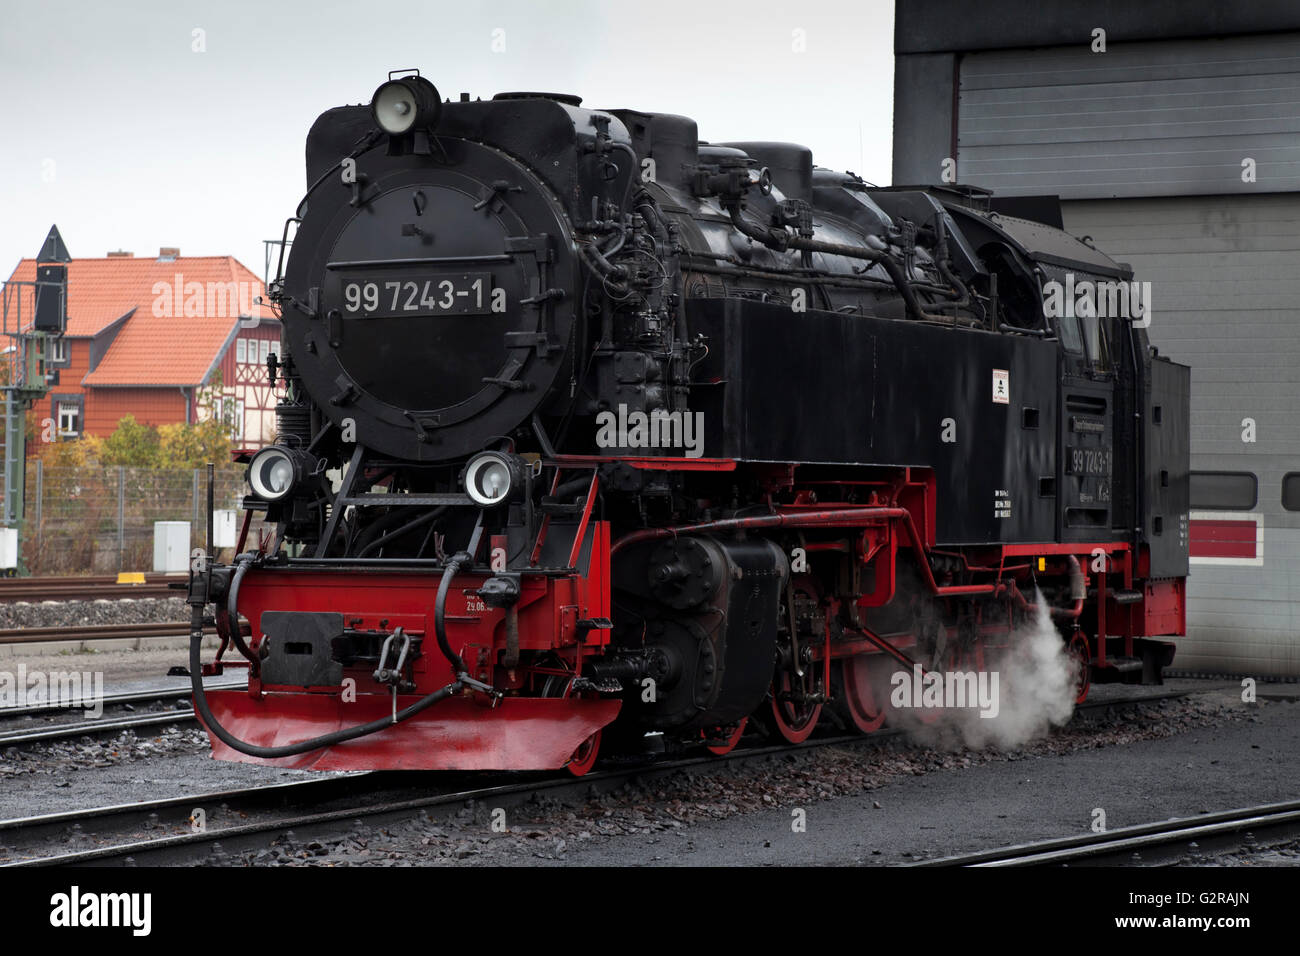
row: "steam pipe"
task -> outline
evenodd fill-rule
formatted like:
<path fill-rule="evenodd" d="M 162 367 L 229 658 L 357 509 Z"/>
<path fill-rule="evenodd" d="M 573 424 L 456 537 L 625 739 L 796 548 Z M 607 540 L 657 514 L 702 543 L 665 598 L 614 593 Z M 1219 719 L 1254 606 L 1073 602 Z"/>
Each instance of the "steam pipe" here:
<path fill-rule="evenodd" d="M 733 224 L 740 232 L 770 248 L 781 252 L 791 249 L 819 252 L 851 258 L 875 261 L 885 257 L 885 249 L 864 249 L 858 246 L 820 241 L 791 235 L 782 230 L 764 228 L 753 225 L 742 216 L 738 202 L 725 200 L 724 205 Z"/>
<path fill-rule="evenodd" d="M 914 548 L 922 559 L 918 561 L 930 590 L 940 597 L 975 596 L 995 593 L 996 585 L 939 586 L 925 556 L 925 548 L 909 510 L 901 507 L 860 507 L 795 513 L 781 513 L 740 518 L 725 519 L 686 526 L 646 529 L 630 533 L 619 539 L 611 548 L 611 557 L 623 548 L 645 541 L 692 533 L 737 531 L 756 528 L 799 527 L 807 525 L 852 527 L 867 519 L 903 519 L 903 525 Z"/>
<path fill-rule="evenodd" d="M 1080 563 L 1075 555 L 1068 555 L 1071 598 L 1075 600 L 1071 608 L 1067 609 L 1052 608 L 1052 617 L 1059 619 L 1077 619 L 1081 616 L 1086 597 L 1086 583 Z"/>
<path fill-rule="evenodd" d="M 878 250 L 793 236 L 781 230 L 760 228 L 747 221 L 741 214 L 739 204 L 728 200 L 724 205 L 734 226 L 745 235 L 777 251 L 785 251 L 791 248 L 881 263 L 906 305 L 909 313 L 917 320 L 948 323 L 951 317 L 927 313 L 921 305 L 899 263 L 888 255 L 885 249 Z M 959 297 L 952 305 L 958 309 L 970 305 L 969 291 L 940 263 L 940 274 L 953 285 Z"/>
<path fill-rule="evenodd" d="M 1059 620 L 1077 620 L 1081 616 L 1086 599 L 1086 584 L 1080 563 L 1075 555 L 1066 555 L 1070 565 L 1070 579 L 1071 597 L 1074 602 L 1070 608 L 1049 607 L 1050 617 Z M 1011 581 L 1008 591 L 1015 597 L 1018 604 L 1022 609 L 1028 612 L 1036 611 L 1039 606 L 1035 603 L 1030 603 L 1016 585 Z"/>
<path fill-rule="evenodd" d="M 625 238 L 621 228 L 614 224 L 608 224 L 612 227 L 605 231 L 619 230 L 618 238 L 610 250 L 601 251 L 595 241 L 580 244 L 580 253 L 583 260 L 603 281 L 614 284 L 618 293 L 629 292 L 630 288 L 625 281 L 627 274 L 627 268 L 611 263 L 607 257 L 614 254 L 622 248 Z"/>
<path fill-rule="evenodd" d="M 420 527 L 429 522 L 435 520 L 447 511 L 448 505 L 435 508 L 429 512 L 408 522 L 376 539 L 368 544 L 358 553 L 356 557 L 363 558 L 388 541 L 405 534 Z"/>

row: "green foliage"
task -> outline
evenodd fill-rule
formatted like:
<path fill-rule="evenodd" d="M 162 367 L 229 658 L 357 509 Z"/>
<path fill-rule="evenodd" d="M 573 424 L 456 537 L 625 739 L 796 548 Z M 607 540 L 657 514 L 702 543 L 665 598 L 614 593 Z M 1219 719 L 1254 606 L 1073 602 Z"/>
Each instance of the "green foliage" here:
<path fill-rule="evenodd" d="M 204 416 L 198 422 L 169 424 L 158 426 L 143 424 L 130 415 L 123 417 L 112 434 L 102 439 L 90 436 L 74 442 L 61 442 L 42 445 L 37 454 L 48 467 L 101 465 L 106 467 L 173 468 L 194 469 L 211 462 L 219 466 L 230 461 L 234 423 L 234 401 L 221 401 L 221 383 L 219 372 L 212 383 L 199 394 L 199 404 Z"/>
<path fill-rule="evenodd" d="M 235 402 L 222 400 L 219 376 L 199 394 L 200 422 L 152 426 L 125 415 L 111 435 L 45 443 L 33 442 L 30 446 L 43 469 L 41 516 L 37 523 L 35 502 L 29 503 L 29 529 L 23 544 L 27 565 L 38 573 L 78 573 L 149 569 L 151 560 L 154 521 L 179 520 L 192 522 L 192 546 L 200 546 L 205 498 L 203 468 L 209 461 L 216 465 L 216 507 L 238 509 L 244 490 L 244 469 L 231 463 Z M 35 464 L 28 471 L 28 488 L 35 492 Z"/>
<path fill-rule="evenodd" d="M 127 415 L 119 421 L 117 429 L 110 435 L 99 442 L 98 455 L 99 463 L 106 466 L 158 467 L 161 446 L 158 429 L 154 426 L 139 424 L 132 415 Z"/>

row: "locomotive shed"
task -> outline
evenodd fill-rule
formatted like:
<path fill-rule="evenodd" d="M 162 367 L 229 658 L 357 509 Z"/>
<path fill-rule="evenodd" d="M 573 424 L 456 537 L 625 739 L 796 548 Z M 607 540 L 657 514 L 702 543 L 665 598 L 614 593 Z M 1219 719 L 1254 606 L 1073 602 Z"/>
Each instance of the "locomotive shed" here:
<path fill-rule="evenodd" d="M 1005 198 L 1003 208 L 1083 234 L 1150 281 L 1154 307 L 1147 334 L 1160 352 L 1192 367 L 1187 635 L 1179 643 L 1178 670 L 1295 678 L 1300 674 L 1300 640 L 1294 583 L 1300 564 L 1300 341 L 1295 325 L 1296 277 L 1288 267 L 1300 249 L 1300 146 L 1294 126 L 1300 22 L 1290 3 L 1263 3 L 1210 11 L 1194 5 L 1135 4 L 1097 16 L 1086 3 L 1057 3 L 1047 10 L 1016 0 L 997 0 L 982 7 L 988 16 L 962 17 L 960 2 L 897 4 L 894 181 L 911 182 L 955 157 L 960 181 L 986 186 Z M 1104 54 L 1077 38 L 1105 25 L 1110 42 Z"/>

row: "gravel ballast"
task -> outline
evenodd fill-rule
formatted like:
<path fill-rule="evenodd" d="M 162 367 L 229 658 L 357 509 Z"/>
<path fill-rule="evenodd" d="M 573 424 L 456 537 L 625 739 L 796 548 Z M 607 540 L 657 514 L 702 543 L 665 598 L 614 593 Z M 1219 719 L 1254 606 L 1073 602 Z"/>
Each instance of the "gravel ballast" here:
<path fill-rule="evenodd" d="M 1297 705 L 1285 701 L 1246 705 L 1222 692 L 1211 697 L 1163 701 L 1073 725 L 1015 751 L 985 750 L 944 752 L 909 747 L 825 747 L 748 764 L 687 771 L 630 782 L 616 791 L 571 804 L 540 795 L 507 813 L 479 802 L 445 816 L 422 813 L 396 825 L 376 826 L 360 821 L 338 836 L 304 841 L 279 836 L 264 849 L 229 856 L 227 865 L 755 865 L 900 863 L 1016 842 L 1086 832 L 1098 807 L 1109 813 L 1112 828 L 1277 798 L 1292 791 L 1286 762 L 1299 734 Z M 1253 778 L 1225 765 L 1254 766 Z M 1288 741 L 1283 747 L 1260 743 L 1280 735 Z M 801 814 L 804 829 L 792 826 Z"/>
<path fill-rule="evenodd" d="M 34 627 L 63 627 L 189 621 L 189 607 L 181 597 L 174 598 L 104 599 L 80 601 L 17 602 L 0 604 L 0 629 L 14 629 Z"/>

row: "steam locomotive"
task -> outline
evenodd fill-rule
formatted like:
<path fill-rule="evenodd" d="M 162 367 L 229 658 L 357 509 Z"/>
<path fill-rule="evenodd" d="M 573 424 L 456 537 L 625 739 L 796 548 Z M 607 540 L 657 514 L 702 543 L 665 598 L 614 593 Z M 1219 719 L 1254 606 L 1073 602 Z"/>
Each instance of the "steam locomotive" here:
<path fill-rule="evenodd" d="M 705 143 L 682 115 L 582 108 L 578 96 L 525 92 L 447 101 L 418 73 L 389 76 L 367 105 L 331 108 L 314 123 L 306 142 L 307 193 L 285 229 L 292 248 L 268 292 L 281 313 L 283 348 L 269 365 L 279 395 L 276 442 L 251 456 L 238 556 L 228 565 L 208 560 L 191 577 L 193 696 L 217 758 L 323 769 L 590 769 L 602 749 L 730 750 L 748 728 L 798 743 L 822 723 L 869 733 L 885 722 L 890 675 L 986 669 L 1032 615 L 1047 613 L 1079 667 L 1079 699 L 1092 679 L 1157 681 L 1185 627 L 1189 370 L 1156 354 L 1138 318 L 1113 308 L 1132 271 L 1055 227 L 998 211 L 988 191 L 961 185 L 876 188 L 853 174 L 815 167 L 809 148 L 780 142 Z M 201 678 L 233 663 L 247 664 L 247 689 L 204 690 Z M 204 665 L 199 644 L 205 619 L 216 623 L 222 649 Z M 1062 288 L 1095 290 L 1047 309 Z"/>

